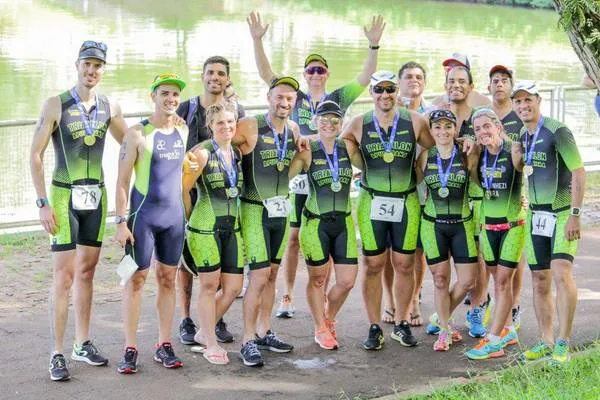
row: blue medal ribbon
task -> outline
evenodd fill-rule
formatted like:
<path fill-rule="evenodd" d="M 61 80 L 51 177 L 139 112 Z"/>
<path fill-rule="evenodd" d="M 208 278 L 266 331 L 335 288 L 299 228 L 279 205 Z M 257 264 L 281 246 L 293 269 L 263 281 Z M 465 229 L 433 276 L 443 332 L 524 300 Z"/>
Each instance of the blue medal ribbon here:
<path fill-rule="evenodd" d="M 212 144 L 215 149 L 215 152 L 221 164 L 223 169 L 227 176 L 229 181 L 229 188 L 233 188 L 237 187 L 237 176 L 236 161 L 233 149 L 230 145 L 231 159 L 231 168 L 228 166 L 223 154 L 222 150 L 214 139 L 211 139 Z"/>
<path fill-rule="evenodd" d="M 529 145 L 529 137 L 530 135 L 528 131 L 525 135 L 525 148 L 526 152 L 524 156 L 525 158 L 525 165 L 531 166 L 535 147 L 539 133 L 543 125 L 544 117 L 542 116 L 538 122 L 532 141 L 531 145 Z"/>
<path fill-rule="evenodd" d="M 442 159 L 439 152 L 436 154 L 437 158 L 438 174 L 440 182 L 442 188 L 446 188 L 448 183 L 450 173 L 452 166 L 456 153 L 456 146 L 453 146 L 451 157 L 446 171 L 443 171 Z"/>
<path fill-rule="evenodd" d="M 322 151 L 325 155 L 326 160 L 332 175 L 333 182 L 339 182 L 339 163 L 337 147 L 337 143 L 334 142 L 333 153 L 333 162 L 330 158 L 320 139 L 318 142 Z"/>
<path fill-rule="evenodd" d="M 485 187 L 488 191 L 492 190 L 493 180 L 499 156 L 502 151 L 504 141 L 502 141 L 498 153 L 497 153 L 491 168 L 490 174 L 488 174 L 488 168 L 487 164 L 488 156 L 488 149 L 486 145 L 484 152 L 483 160 L 484 168 L 483 175 Z"/>
<path fill-rule="evenodd" d="M 384 148 L 384 152 L 392 152 L 393 144 L 395 139 L 399 118 L 399 114 L 397 111 L 394 116 L 392 131 L 391 130 L 389 141 L 386 143 L 383 136 L 379 122 L 375 115 L 373 113 L 373 120 L 376 131 Z"/>
<path fill-rule="evenodd" d="M 327 96 L 327 93 L 324 93 L 316 104 L 313 104 L 312 99 L 309 93 L 306 93 L 305 95 L 307 99 L 310 106 L 311 113 L 311 117 L 314 117 L 316 113 L 316 109 L 317 109 L 319 104 L 324 101 Z"/>
<path fill-rule="evenodd" d="M 277 157 L 279 162 L 283 162 L 286 152 L 286 148 L 288 140 L 288 128 L 286 123 L 284 127 L 284 131 L 283 146 L 280 141 L 279 135 L 272 124 L 269 116 L 267 116 L 266 121 L 272 131 L 277 151 Z"/>
<path fill-rule="evenodd" d="M 94 136 L 94 130 L 91 125 L 96 126 L 97 121 L 98 107 L 98 97 L 96 93 L 95 98 L 95 105 L 94 112 L 92 122 L 94 123 L 90 125 L 89 116 L 82 104 L 81 99 L 74 88 L 70 90 L 70 92 L 75 101 L 78 108 L 80 112 L 80 117 L 84 127 L 87 136 Z"/>

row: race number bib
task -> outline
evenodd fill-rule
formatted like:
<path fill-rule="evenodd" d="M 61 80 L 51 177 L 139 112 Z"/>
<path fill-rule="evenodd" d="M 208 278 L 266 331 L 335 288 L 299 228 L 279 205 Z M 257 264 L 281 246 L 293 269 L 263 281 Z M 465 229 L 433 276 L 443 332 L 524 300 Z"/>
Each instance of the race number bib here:
<path fill-rule="evenodd" d="M 93 210 L 97 209 L 99 204 L 101 200 L 102 192 L 99 185 L 72 185 L 72 202 L 74 210 Z"/>
<path fill-rule="evenodd" d="M 307 195 L 309 194 L 308 181 L 308 176 L 305 174 L 301 175 L 298 175 L 291 180 L 289 184 L 289 191 L 295 194 Z"/>
<path fill-rule="evenodd" d="M 263 203 L 268 212 L 268 218 L 274 218 L 287 217 L 289 213 L 291 208 L 291 204 L 286 196 L 277 196 L 263 200 Z"/>
<path fill-rule="evenodd" d="M 541 211 L 534 211 L 532 218 L 532 234 L 535 235 L 548 237 L 552 237 L 554 232 L 556 221 L 556 215 L 553 213 Z"/>
<path fill-rule="evenodd" d="M 404 208 L 404 198 L 397 198 L 376 196 L 372 199 L 371 206 L 371 212 L 370 219 L 374 220 L 390 222 L 401 222 Z"/>

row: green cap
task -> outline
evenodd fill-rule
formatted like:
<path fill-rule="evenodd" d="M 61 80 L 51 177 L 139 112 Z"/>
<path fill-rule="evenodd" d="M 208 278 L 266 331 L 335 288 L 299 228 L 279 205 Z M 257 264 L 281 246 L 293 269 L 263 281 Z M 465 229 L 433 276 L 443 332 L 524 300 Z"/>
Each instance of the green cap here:
<path fill-rule="evenodd" d="M 151 86 L 151 91 L 154 92 L 157 87 L 164 84 L 172 84 L 178 87 L 181 91 L 186 87 L 186 83 L 175 74 L 169 73 L 171 74 L 161 74 L 156 76 Z"/>
<path fill-rule="evenodd" d="M 323 63 L 328 69 L 328 65 L 326 59 L 322 56 L 318 54 L 314 53 L 307 56 L 307 58 L 305 60 L 304 67 L 306 68 L 307 65 L 314 61 L 317 61 Z"/>
<path fill-rule="evenodd" d="M 282 76 L 284 77 L 277 77 L 273 79 L 270 85 L 269 90 L 273 89 L 275 87 L 283 84 L 291 86 L 295 91 L 298 91 L 300 86 L 297 80 L 292 77 L 286 76 Z"/>

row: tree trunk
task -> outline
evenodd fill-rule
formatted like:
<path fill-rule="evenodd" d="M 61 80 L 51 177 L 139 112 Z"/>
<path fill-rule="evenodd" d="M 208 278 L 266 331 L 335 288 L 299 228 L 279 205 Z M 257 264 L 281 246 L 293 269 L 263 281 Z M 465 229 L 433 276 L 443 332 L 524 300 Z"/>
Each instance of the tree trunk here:
<path fill-rule="evenodd" d="M 575 51 L 583 65 L 586 73 L 594 83 L 596 87 L 600 90 L 600 59 L 594 56 L 594 50 L 590 45 L 585 43 L 586 36 L 584 32 L 576 27 L 567 28 L 563 26 L 563 28 L 566 32 Z M 562 15 L 563 9 L 563 0 L 553 0 L 555 8 L 560 15 Z M 590 16 L 592 20 L 597 19 L 592 16 Z"/>

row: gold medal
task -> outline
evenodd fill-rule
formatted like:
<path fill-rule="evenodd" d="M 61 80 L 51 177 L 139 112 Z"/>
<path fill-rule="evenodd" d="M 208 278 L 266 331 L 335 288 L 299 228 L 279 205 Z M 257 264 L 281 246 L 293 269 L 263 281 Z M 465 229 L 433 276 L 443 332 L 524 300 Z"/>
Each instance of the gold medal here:
<path fill-rule="evenodd" d="M 278 161 L 276 165 L 277 170 L 280 172 L 282 172 L 284 169 L 284 165 L 283 161 Z"/>
<path fill-rule="evenodd" d="M 95 136 L 91 135 L 86 135 L 84 138 L 84 143 L 88 146 L 92 146 L 96 143 L 96 139 Z"/>
<path fill-rule="evenodd" d="M 526 176 L 531 176 L 533 173 L 533 166 L 529 165 L 526 165 L 524 168 L 524 172 Z"/>
<path fill-rule="evenodd" d="M 385 151 L 383 155 L 383 158 L 384 162 L 389 163 L 393 162 L 394 160 L 394 154 L 390 151 Z"/>

